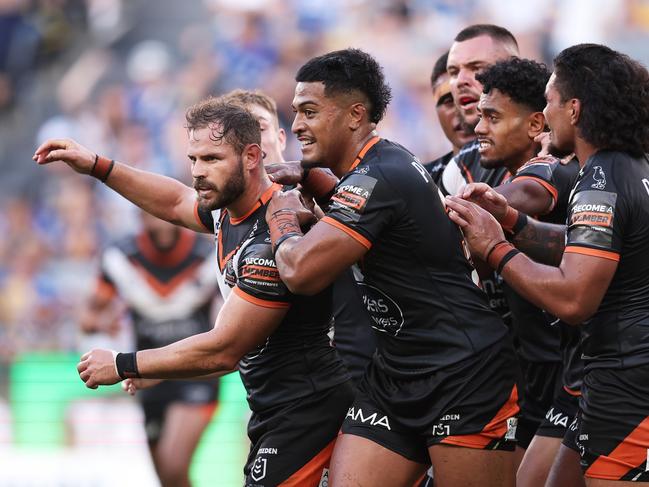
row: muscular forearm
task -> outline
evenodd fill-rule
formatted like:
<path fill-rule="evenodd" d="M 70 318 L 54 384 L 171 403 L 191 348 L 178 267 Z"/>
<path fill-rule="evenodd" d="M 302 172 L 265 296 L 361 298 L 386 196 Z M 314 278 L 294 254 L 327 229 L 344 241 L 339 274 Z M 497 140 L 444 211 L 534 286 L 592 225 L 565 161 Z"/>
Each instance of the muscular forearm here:
<path fill-rule="evenodd" d="M 141 378 L 174 379 L 196 377 L 229 372 L 235 369 L 240 358 L 228 352 L 228 347 L 216 337 L 213 330 L 190 337 L 161 348 L 137 351 L 137 367 Z"/>
<path fill-rule="evenodd" d="M 528 217 L 528 222 L 515 236 L 511 241 L 517 248 L 536 261 L 553 266 L 558 266 L 561 260 L 565 246 L 565 225 L 550 224 L 538 221 Z"/>
<path fill-rule="evenodd" d="M 106 182 L 108 186 L 147 212 L 161 219 L 193 228 L 195 224 L 193 216 L 193 201 L 195 201 L 195 191 L 191 188 L 172 178 L 150 172 L 142 171 L 124 164 L 116 163 Z"/>
<path fill-rule="evenodd" d="M 561 267 L 556 267 L 537 263 L 522 254 L 518 254 L 507 263 L 501 274 L 503 278 L 515 291 L 540 308 L 570 324 L 579 324 L 590 315 L 589 311 L 582 306 L 580 307 L 575 295 L 575 284 L 571 278 L 565 274 Z"/>

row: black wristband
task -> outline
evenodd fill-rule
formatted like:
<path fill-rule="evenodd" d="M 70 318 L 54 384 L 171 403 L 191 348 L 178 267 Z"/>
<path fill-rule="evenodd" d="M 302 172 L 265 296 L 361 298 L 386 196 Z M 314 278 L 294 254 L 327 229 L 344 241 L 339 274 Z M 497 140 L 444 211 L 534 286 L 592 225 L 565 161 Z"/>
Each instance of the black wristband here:
<path fill-rule="evenodd" d="M 284 234 L 277 239 L 273 246 L 273 256 L 275 257 L 280 245 L 289 238 L 291 238 L 297 236 L 302 236 L 302 234 L 297 232 L 289 232 L 285 234 Z"/>
<path fill-rule="evenodd" d="M 492 246 L 490 250 L 487 253 L 485 257 L 484 262 L 488 263 L 489 261 L 489 259 L 494 250 L 499 246 L 505 244 L 509 243 L 508 242 L 507 240 L 501 240 Z"/>
<path fill-rule="evenodd" d="M 514 257 L 520 253 L 520 251 L 516 249 L 512 249 L 503 256 L 500 262 L 497 267 L 496 272 L 500 275 L 505 265 Z"/>
<path fill-rule="evenodd" d="M 513 226 L 511 232 L 513 236 L 517 234 L 519 232 L 527 225 L 528 221 L 528 216 L 524 213 L 519 211 L 518 216 L 516 222 Z"/>
<path fill-rule="evenodd" d="M 118 374 L 122 379 L 133 378 L 138 378 L 140 377 L 137 365 L 136 351 L 129 353 L 119 353 L 116 355 L 115 362 Z"/>

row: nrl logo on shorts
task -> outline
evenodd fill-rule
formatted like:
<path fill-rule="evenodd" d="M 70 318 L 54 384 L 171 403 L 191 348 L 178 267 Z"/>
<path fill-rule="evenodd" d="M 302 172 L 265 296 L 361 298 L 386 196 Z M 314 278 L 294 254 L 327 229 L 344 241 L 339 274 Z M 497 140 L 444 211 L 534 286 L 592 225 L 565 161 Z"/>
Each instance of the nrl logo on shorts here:
<path fill-rule="evenodd" d="M 606 179 L 605 174 L 601 166 L 595 166 L 594 169 L 593 179 L 596 181 L 590 186 L 595 189 L 602 190 L 606 187 Z"/>
<path fill-rule="evenodd" d="M 266 477 L 267 458 L 257 457 L 252 467 L 251 472 L 251 478 L 256 481 L 259 481 Z"/>

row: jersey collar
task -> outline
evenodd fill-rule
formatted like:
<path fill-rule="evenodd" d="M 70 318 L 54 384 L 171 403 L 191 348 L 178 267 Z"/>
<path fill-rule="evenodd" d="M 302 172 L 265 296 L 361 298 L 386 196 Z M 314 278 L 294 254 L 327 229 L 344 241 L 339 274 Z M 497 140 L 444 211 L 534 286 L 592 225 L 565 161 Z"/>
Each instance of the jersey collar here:
<path fill-rule="evenodd" d="M 365 144 L 358 154 L 356 158 L 351 166 L 348 171 L 349 173 L 358 166 L 364 157 L 371 148 L 377 143 L 381 140 L 379 136 L 375 135 Z"/>
<path fill-rule="evenodd" d="M 273 183 L 267 190 L 266 189 L 255 203 L 243 216 L 236 218 L 230 217 L 230 223 L 233 225 L 237 225 L 243 222 L 249 217 L 258 209 L 262 206 L 268 203 L 275 191 L 281 190 L 282 186 L 277 183 Z"/>

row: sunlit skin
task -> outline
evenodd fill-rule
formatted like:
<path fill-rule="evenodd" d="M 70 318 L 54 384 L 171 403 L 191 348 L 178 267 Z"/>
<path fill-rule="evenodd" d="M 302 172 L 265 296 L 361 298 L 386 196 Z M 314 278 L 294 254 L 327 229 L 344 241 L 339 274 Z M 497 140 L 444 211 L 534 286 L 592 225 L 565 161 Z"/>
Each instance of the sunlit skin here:
<path fill-rule="evenodd" d="M 572 103 L 562 103 L 560 94 L 555 85 L 556 80 L 556 76 L 553 72 L 547 84 L 545 92 L 546 106 L 543 112 L 550 130 L 549 135 L 550 141 L 549 152 L 558 156 L 562 156 L 570 153 L 575 150 L 574 144 L 575 136 L 575 125 L 571 123 L 574 113 Z"/>
<path fill-rule="evenodd" d="M 435 82 L 433 86 L 433 96 L 436 110 L 441 127 L 447 139 L 451 142 L 453 149 L 453 153 L 457 153 L 462 146 L 473 140 L 475 136 L 465 129 L 458 112 L 458 109 L 454 102 L 450 87 L 448 74 L 442 74 Z"/>
<path fill-rule="evenodd" d="M 452 95 L 463 121 L 471 128 L 475 127 L 478 122 L 477 106 L 482 92 L 482 85 L 475 78 L 476 74 L 500 60 L 508 59 L 509 57 L 518 55 L 517 49 L 511 44 L 496 41 L 489 36 L 485 35 L 459 42 L 454 42 L 450 49 L 447 64 L 447 71 L 449 75 Z"/>
<path fill-rule="evenodd" d="M 243 194 L 245 187 L 245 180 L 241 156 L 237 155 L 234 148 L 223 139 L 214 141 L 214 128 L 204 128 L 189 131 L 188 149 L 187 154 L 191 164 L 191 172 L 193 179 L 193 185 L 197 192 L 199 206 L 210 211 L 232 205 Z"/>
<path fill-rule="evenodd" d="M 264 164 L 269 164 L 283 162 L 283 158 L 282 154 L 286 147 L 286 134 L 284 129 L 280 128 L 278 122 L 277 117 L 273 116 L 268 110 L 258 105 L 251 104 L 245 108 L 259 121 L 261 132 L 261 146 L 265 155 L 264 160 Z"/>
<path fill-rule="evenodd" d="M 479 122 L 474 130 L 478 139 L 482 165 L 487 168 L 492 168 L 504 166 L 513 174 L 523 163 L 535 156 L 540 146 L 533 140 L 544 129 L 544 118 L 541 112 L 534 112 L 526 106 L 512 101 L 510 97 L 504 94 L 499 89 L 493 89 L 488 93 L 482 93 L 478 107 Z"/>
<path fill-rule="evenodd" d="M 362 118 L 366 115 L 361 93 L 325 95 L 325 87 L 323 82 L 299 82 L 296 86 L 292 107 L 295 114 L 292 130 L 301 144 L 303 166 L 327 166 L 339 177 L 346 173 L 366 140 L 372 135 L 374 124 L 370 124 L 369 128 Z"/>

